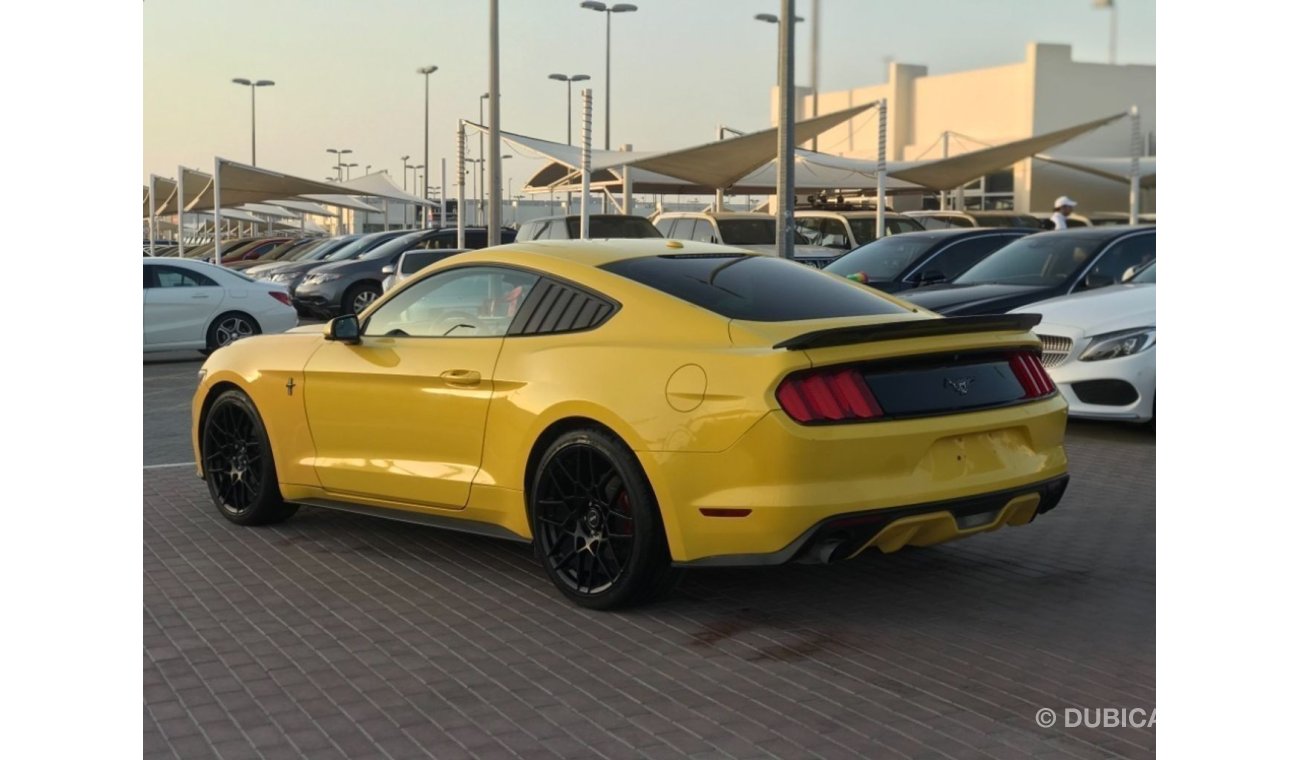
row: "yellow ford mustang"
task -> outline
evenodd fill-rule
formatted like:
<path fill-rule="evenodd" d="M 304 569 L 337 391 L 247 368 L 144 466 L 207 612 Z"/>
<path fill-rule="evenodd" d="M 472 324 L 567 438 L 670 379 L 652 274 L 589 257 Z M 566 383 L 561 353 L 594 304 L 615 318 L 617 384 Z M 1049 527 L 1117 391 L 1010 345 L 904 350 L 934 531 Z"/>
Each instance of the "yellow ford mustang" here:
<path fill-rule="evenodd" d="M 534 543 L 545 570 L 566 597 L 593 609 L 630 605 L 665 593 L 687 567 L 838 561 L 874 547 L 886 552 L 1026 523 L 1057 505 L 1066 485 L 1065 404 L 1040 365 L 1035 315 L 941 318 L 871 289 L 793 262 L 719 246 L 659 240 L 534 241 L 457 255 L 408 280 L 358 316 L 339 317 L 322 329 L 241 340 L 214 353 L 205 363 L 193 403 L 193 440 L 200 472 L 221 515 L 243 526 L 286 520 L 302 504 L 387 517 Z"/>

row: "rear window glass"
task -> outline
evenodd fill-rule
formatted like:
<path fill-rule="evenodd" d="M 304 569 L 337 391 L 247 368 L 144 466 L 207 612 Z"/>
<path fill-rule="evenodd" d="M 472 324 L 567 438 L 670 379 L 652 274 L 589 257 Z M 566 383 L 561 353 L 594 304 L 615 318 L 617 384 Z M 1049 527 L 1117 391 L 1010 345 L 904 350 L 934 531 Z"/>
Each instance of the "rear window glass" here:
<path fill-rule="evenodd" d="M 846 280 L 788 260 L 766 256 L 687 254 L 625 259 L 607 264 L 602 268 L 728 318 L 769 322 L 904 313 L 904 309 Z"/>
<path fill-rule="evenodd" d="M 826 267 L 827 272 L 847 276 L 860 272 L 867 275 L 870 281 L 891 280 L 900 274 L 924 253 L 929 251 L 936 243 L 933 235 L 901 235 L 877 240 L 847 253 Z"/>
<path fill-rule="evenodd" d="M 410 274 L 418 271 L 431 264 L 446 258 L 451 255 L 444 250 L 413 250 L 405 252 L 400 260 L 401 274 Z"/>
<path fill-rule="evenodd" d="M 589 239 L 617 238 L 663 238 L 662 234 L 645 217 L 614 215 L 605 215 L 589 217 Z M 578 217 L 568 217 L 567 222 L 569 239 L 578 239 L 580 235 L 579 225 L 580 221 Z"/>

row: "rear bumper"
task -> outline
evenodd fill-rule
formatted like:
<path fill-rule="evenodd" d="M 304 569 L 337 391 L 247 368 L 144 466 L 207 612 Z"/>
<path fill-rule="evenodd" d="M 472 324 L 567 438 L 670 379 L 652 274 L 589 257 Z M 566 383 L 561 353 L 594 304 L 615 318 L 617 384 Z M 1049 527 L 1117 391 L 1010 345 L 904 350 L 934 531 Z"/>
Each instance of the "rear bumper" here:
<path fill-rule="evenodd" d="M 1032 518 L 1044 496 L 1035 489 L 1068 474 L 1063 442 L 1066 419 L 1066 400 L 1055 394 L 1038 402 L 959 414 L 860 424 L 801 426 L 778 411 L 764 416 L 732 445 L 720 452 L 637 452 L 658 499 L 671 555 L 675 563 L 730 565 L 783 563 L 795 557 L 821 526 L 862 513 L 966 503 L 1006 493 L 1013 513 L 994 515 L 992 523 L 960 528 L 920 528 L 903 543 L 930 544 L 1007 524 L 1020 525 Z M 883 534 L 875 544 L 888 551 L 898 547 Z M 931 511 L 947 515 L 949 510 L 935 506 Z M 943 517 L 952 526 L 957 518 Z"/>
<path fill-rule="evenodd" d="M 907 545 L 926 546 L 994 530 L 1005 525 L 1021 526 L 1057 506 L 1068 484 L 1069 475 L 1028 486 L 953 500 L 890 508 L 847 513 L 827 518 L 810 528 L 781 550 L 769 553 L 721 555 L 673 564 L 685 567 L 755 566 L 783 564 L 788 562 L 825 563 L 854 557 L 873 546 L 888 554 Z"/>

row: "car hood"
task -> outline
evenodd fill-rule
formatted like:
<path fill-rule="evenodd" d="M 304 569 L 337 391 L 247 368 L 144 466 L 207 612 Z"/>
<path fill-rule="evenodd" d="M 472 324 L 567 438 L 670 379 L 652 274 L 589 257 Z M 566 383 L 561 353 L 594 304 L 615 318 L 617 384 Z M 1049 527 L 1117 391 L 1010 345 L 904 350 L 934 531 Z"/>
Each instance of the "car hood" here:
<path fill-rule="evenodd" d="M 1018 312 L 1038 313 L 1042 315 L 1042 324 L 1070 328 L 1082 335 L 1093 335 L 1156 324 L 1156 297 L 1154 285 L 1144 284 L 1112 286 L 1042 301 L 1014 310 Z"/>
<path fill-rule="evenodd" d="M 1000 284 L 977 284 L 971 285 L 949 284 L 939 284 L 909 291 L 902 296 L 908 301 L 929 310 L 945 314 L 997 314 L 1045 298 L 1052 288 L 1041 286 L 1027 286 Z"/>

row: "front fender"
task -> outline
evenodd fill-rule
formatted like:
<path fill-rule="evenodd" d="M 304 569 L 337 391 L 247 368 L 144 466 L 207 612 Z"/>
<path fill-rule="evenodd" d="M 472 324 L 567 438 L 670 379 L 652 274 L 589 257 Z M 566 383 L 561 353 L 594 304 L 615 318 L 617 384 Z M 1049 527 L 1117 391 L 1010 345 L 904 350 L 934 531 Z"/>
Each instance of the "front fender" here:
<path fill-rule="evenodd" d="M 219 393 L 228 388 L 237 388 L 249 397 L 257 409 L 266 428 L 276 466 L 278 479 L 282 486 L 320 486 L 312 461 L 315 452 L 303 402 L 306 386 L 303 370 L 307 360 L 322 343 L 321 335 L 283 334 L 248 338 L 213 352 L 200 371 L 201 377 L 192 401 L 191 443 L 195 454 L 196 470 L 202 478 L 203 468 L 200 441 L 201 427 L 206 409 Z"/>

